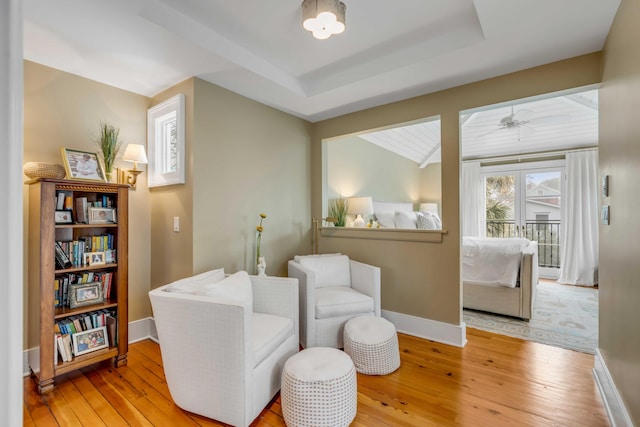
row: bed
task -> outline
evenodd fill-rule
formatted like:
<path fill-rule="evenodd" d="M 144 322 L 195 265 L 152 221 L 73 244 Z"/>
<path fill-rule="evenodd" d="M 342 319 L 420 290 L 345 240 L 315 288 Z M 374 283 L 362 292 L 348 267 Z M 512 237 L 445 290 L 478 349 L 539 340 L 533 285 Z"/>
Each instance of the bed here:
<path fill-rule="evenodd" d="M 462 270 L 463 292 L 463 307 L 468 308 L 530 320 L 536 295 L 536 287 L 538 280 L 538 253 L 537 242 L 516 238 L 486 238 L 464 237 L 462 248 L 463 266 Z"/>

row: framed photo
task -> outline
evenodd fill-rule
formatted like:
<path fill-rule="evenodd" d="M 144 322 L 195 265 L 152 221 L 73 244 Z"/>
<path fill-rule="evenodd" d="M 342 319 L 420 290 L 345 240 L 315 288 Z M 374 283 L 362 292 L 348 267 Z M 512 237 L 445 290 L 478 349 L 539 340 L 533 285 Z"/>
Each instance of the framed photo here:
<path fill-rule="evenodd" d="M 66 172 L 67 178 L 77 180 L 99 181 L 106 182 L 105 177 L 96 152 L 89 152 L 62 147 L 61 151 Z"/>
<path fill-rule="evenodd" d="M 67 255 L 64 251 L 60 244 L 57 241 L 55 244 L 55 256 L 56 268 L 65 269 L 72 267 L 72 263 Z"/>
<path fill-rule="evenodd" d="M 100 327 L 72 334 L 72 338 L 74 355 L 77 356 L 108 347 L 108 338 L 106 326 Z"/>
<path fill-rule="evenodd" d="M 84 254 L 84 264 L 89 265 L 102 265 L 106 264 L 106 260 L 105 253 L 103 252 L 88 252 Z"/>
<path fill-rule="evenodd" d="M 116 223 L 116 211 L 114 208 L 90 207 L 88 207 L 88 224 L 112 223 Z"/>
<path fill-rule="evenodd" d="M 72 212 L 70 211 L 55 211 L 55 223 L 58 224 L 65 224 L 72 223 Z"/>
<path fill-rule="evenodd" d="M 70 297 L 69 302 L 70 308 L 74 308 L 89 305 L 103 303 L 104 300 L 102 292 L 102 282 L 89 282 L 91 283 L 75 284 L 70 285 Z"/>

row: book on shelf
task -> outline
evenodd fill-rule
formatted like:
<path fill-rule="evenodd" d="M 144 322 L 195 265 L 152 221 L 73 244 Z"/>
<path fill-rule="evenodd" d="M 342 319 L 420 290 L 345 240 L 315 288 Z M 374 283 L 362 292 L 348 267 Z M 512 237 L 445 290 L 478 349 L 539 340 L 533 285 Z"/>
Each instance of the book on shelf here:
<path fill-rule="evenodd" d="M 117 346 L 117 322 L 116 320 L 113 316 L 109 315 L 107 316 L 106 317 L 106 322 L 108 338 L 108 341 L 111 347 L 113 347 Z"/>
<path fill-rule="evenodd" d="M 78 197 L 75 202 L 76 202 L 76 222 L 85 224 L 88 222 L 87 217 L 88 219 L 87 212 L 88 204 L 87 197 Z"/>

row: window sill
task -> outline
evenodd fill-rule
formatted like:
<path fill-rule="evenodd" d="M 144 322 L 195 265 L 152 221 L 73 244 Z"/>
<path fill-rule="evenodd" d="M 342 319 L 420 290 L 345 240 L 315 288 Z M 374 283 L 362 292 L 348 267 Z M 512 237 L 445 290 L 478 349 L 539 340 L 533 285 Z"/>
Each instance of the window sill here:
<path fill-rule="evenodd" d="M 447 230 L 416 230 L 394 229 L 347 228 L 346 227 L 323 227 L 320 229 L 322 237 L 329 237 L 367 239 L 378 240 L 405 241 L 424 242 L 433 243 L 441 243 L 443 235 L 448 233 Z"/>

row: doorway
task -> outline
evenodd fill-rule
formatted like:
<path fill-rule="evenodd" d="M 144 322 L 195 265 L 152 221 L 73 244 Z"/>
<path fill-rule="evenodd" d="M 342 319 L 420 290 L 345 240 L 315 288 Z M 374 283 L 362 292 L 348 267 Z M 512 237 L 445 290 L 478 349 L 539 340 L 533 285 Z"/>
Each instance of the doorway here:
<path fill-rule="evenodd" d="M 521 237 L 538 242 L 538 259 L 540 276 L 554 280 L 558 278 L 560 266 L 562 218 L 562 196 L 564 192 L 565 173 L 564 160 L 536 162 L 481 167 L 484 192 L 485 232 L 487 237 L 507 238 Z"/>

